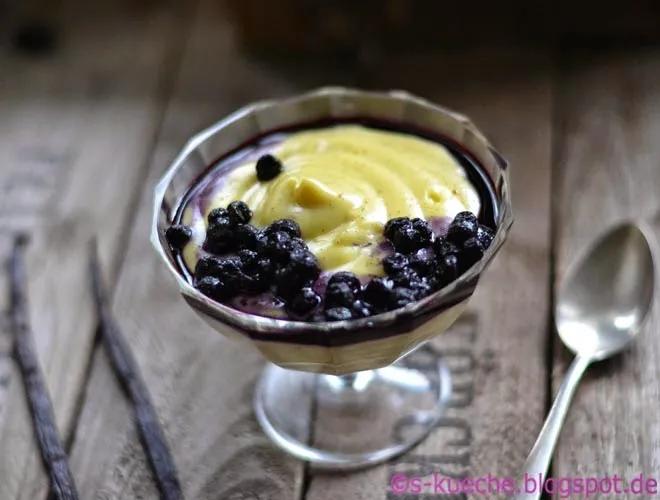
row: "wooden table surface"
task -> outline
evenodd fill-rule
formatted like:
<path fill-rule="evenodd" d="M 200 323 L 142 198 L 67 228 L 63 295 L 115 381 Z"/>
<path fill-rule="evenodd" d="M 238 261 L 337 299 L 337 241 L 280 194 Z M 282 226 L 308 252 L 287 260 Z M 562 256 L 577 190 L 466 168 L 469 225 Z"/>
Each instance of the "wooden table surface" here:
<path fill-rule="evenodd" d="M 150 388 L 175 458 L 187 499 L 394 499 L 388 485 L 392 472 L 516 476 L 533 443 L 570 357 L 551 329 L 554 292 L 572 258 L 599 233 L 622 218 L 645 219 L 660 236 L 660 50 L 651 48 L 587 52 L 575 49 L 488 49 L 378 56 L 356 67 L 331 60 L 284 63 L 249 57 L 241 51 L 222 5 L 212 0 L 197 3 L 155 2 L 136 8 L 122 2 L 61 3 L 58 18 L 65 21 L 57 49 L 46 57 L 28 57 L 2 45 L 0 52 L 0 257 L 7 257 L 13 229 L 28 229 L 33 236 L 28 257 L 31 315 L 38 351 L 82 499 L 149 499 L 158 497 L 128 406 L 95 335 L 96 323 L 86 277 L 86 243 L 93 234 L 99 237 L 103 263 L 114 289 L 114 309 Z M 480 285 L 467 314 L 451 331 L 433 341 L 430 348 L 449 361 L 456 387 L 447 415 L 428 439 L 412 452 L 386 465 L 351 474 L 320 474 L 278 451 L 260 431 L 251 408 L 252 391 L 264 361 L 247 346 L 232 343 L 211 330 L 185 305 L 148 241 L 152 187 L 189 136 L 242 105 L 261 98 L 287 95 L 330 83 L 377 89 L 402 88 L 468 114 L 510 161 L 515 223 L 511 236 Z M 660 335 L 658 308 L 630 352 L 590 369 L 579 389 L 560 439 L 551 474 L 561 476 L 660 474 Z M 45 500 L 49 488 L 35 443 L 21 379 L 11 353 L 11 334 L 5 321 L 0 322 L 0 500 Z"/>

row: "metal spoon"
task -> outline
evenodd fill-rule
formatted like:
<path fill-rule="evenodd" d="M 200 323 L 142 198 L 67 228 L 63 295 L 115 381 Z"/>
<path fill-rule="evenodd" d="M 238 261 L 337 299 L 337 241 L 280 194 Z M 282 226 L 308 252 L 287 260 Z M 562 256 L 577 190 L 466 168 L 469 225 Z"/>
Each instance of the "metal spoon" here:
<path fill-rule="evenodd" d="M 561 339 L 576 355 L 561 385 L 538 438 L 523 467 L 523 473 L 537 481 L 534 493 L 521 492 L 512 498 L 518 500 L 540 499 L 544 479 L 562 426 L 577 385 L 586 368 L 593 362 L 605 359 L 623 350 L 636 336 L 648 315 L 653 299 L 655 269 L 650 245 L 644 233 L 637 225 L 624 224 L 614 228 L 594 243 L 569 269 L 557 297 L 555 316 L 557 330 Z"/>

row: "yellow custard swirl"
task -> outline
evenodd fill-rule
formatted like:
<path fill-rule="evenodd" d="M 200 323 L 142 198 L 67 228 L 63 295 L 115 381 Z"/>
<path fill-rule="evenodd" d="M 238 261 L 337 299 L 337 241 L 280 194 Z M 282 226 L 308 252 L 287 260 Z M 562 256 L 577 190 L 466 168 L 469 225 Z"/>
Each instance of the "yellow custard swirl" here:
<path fill-rule="evenodd" d="M 264 182 L 257 180 L 254 161 L 242 164 L 227 174 L 207 210 L 228 205 L 233 200 L 244 200 L 254 212 L 252 224 L 262 228 L 277 219 L 290 218 L 298 222 L 304 239 L 318 258 L 323 270 L 349 270 L 359 275 L 382 275 L 381 256 L 374 250 L 383 240 L 383 225 L 393 217 L 418 217 L 428 220 L 434 217 L 452 216 L 465 209 L 478 214 L 480 206 L 479 196 L 459 163 L 443 145 L 411 135 L 374 129 L 356 125 L 342 125 L 290 134 L 270 151 L 284 166 L 283 171 L 274 179 Z"/>

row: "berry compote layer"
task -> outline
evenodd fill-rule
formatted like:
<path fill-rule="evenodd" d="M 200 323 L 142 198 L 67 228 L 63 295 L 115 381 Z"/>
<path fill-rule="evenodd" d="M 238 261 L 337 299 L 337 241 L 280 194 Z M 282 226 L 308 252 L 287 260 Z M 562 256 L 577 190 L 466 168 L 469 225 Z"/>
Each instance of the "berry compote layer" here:
<path fill-rule="evenodd" d="M 166 232 L 169 243 L 178 256 L 181 270 L 201 292 L 215 300 L 252 314 L 303 321 L 333 321 L 364 317 L 405 306 L 447 285 L 479 260 L 492 241 L 495 216 L 492 189 L 478 166 L 462 148 L 445 140 L 385 124 L 363 123 L 322 124 L 273 133 L 254 140 L 213 164 L 187 193 L 178 211 L 177 223 Z"/>

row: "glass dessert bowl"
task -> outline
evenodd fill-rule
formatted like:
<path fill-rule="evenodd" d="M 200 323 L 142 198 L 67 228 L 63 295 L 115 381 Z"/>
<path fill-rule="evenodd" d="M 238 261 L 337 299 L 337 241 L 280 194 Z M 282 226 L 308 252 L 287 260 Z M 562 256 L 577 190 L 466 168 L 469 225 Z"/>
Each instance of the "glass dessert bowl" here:
<path fill-rule="evenodd" d="M 265 369 L 255 393 L 255 413 L 265 432 L 286 451 L 320 466 L 351 469 L 389 459 L 421 441 L 437 422 L 450 391 L 450 376 L 439 358 L 422 370 L 409 353 L 448 328 L 464 310 L 482 272 L 499 249 L 512 222 L 506 162 L 466 118 L 404 92 L 375 93 L 339 88 L 327 88 L 290 98 L 246 106 L 191 139 L 155 188 L 152 243 L 174 276 L 185 300 L 207 323 L 226 336 L 249 341 L 272 363 Z M 340 434 L 310 431 L 320 413 Z"/>

